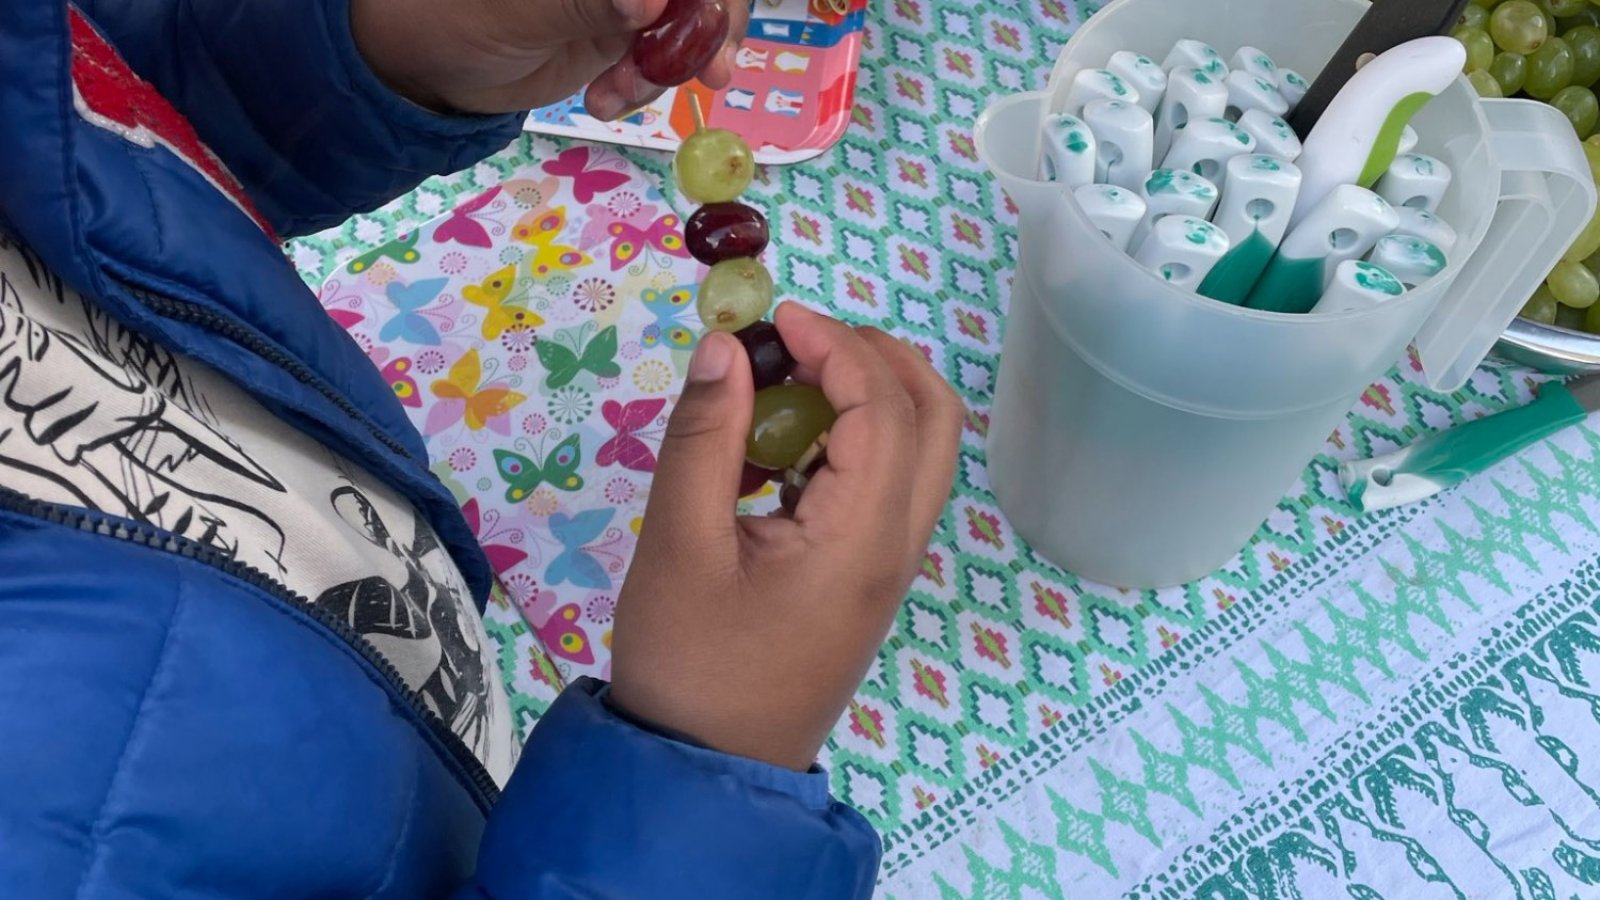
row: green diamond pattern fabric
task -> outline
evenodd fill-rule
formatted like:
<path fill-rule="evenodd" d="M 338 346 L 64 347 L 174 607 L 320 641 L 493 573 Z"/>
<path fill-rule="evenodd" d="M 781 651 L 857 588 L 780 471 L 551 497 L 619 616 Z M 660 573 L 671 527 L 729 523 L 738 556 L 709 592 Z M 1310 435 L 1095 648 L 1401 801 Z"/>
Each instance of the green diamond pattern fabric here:
<path fill-rule="evenodd" d="M 1361 518 L 1337 490 L 1336 465 L 1528 400 L 1539 377 L 1493 360 L 1450 396 L 1426 391 L 1413 358 L 1368 390 L 1241 555 L 1207 579 L 1180 589 L 1131 593 L 1081 581 L 1040 559 L 1009 530 L 988 488 L 984 445 L 1016 246 L 1015 209 L 978 165 L 970 125 L 992 97 L 1040 86 L 1062 44 L 1097 4 L 1056 0 L 886 0 L 872 9 L 851 131 L 830 153 L 808 164 L 764 171 L 753 190 L 773 221 L 772 265 L 783 295 L 901 335 L 919 345 L 970 404 L 955 492 L 892 635 L 824 754 L 838 795 L 861 809 L 886 836 L 880 895 L 887 898 L 1271 898 L 1600 898 L 1600 435 L 1575 428 L 1447 494 L 1411 508 Z M 397 237 L 564 145 L 530 136 L 470 171 L 432 181 L 386 208 L 290 248 L 311 285 L 358 253 Z M 529 728 L 554 695 L 559 681 L 518 612 L 502 599 L 488 613 L 520 726 Z M 664 155 L 629 152 L 674 197 Z"/>

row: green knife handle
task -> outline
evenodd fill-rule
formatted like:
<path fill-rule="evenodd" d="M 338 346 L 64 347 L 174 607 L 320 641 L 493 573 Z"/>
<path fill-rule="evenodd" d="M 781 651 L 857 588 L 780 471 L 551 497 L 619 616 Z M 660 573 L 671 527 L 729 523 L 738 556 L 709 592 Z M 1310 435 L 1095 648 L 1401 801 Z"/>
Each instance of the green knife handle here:
<path fill-rule="evenodd" d="M 1481 419 L 1457 428 L 1432 434 L 1397 452 L 1385 456 L 1342 465 L 1339 474 L 1353 504 L 1364 513 L 1416 502 L 1453 486 L 1561 430 L 1584 421 L 1588 413 L 1562 384 L 1550 382 L 1541 391 L 1537 400 L 1525 406 Z"/>

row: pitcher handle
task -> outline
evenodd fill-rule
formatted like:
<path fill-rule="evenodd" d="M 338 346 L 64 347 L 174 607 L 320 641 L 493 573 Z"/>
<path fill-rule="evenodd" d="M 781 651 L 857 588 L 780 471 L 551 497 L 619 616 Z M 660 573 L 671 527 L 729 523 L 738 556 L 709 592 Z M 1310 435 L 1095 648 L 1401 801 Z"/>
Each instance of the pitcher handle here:
<path fill-rule="evenodd" d="M 1593 176 L 1569 120 L 1555 108 L 1529 100 L 1489 99 L 1480 101 L 1489 126 L 1488 141 L 1503 174 L 1498 207 L 1481 242 L 1454 281 L 1449 294 L 1419 332 L 1415 345 L 1430 388 L 1449 393 L 1462 387 L 1540 283 L 1570 247 L 1596 210 L 1596 191 Z"/>

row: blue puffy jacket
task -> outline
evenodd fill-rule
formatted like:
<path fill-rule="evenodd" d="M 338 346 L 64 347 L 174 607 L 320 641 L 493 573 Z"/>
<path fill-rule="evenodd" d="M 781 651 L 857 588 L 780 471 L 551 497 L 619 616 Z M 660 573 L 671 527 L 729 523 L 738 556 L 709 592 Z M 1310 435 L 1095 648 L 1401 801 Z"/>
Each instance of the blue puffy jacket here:
<path fill-rule="evenodd" d="M 856 813 L 830 799 L 822 773 L 797 774 L 674 741 L 617 718 L 595 681 L 570 687 L 535 728 L 516 772 L 502 795 L 459 741 L 406 692 L 372 649 L 277 585 L 166 532 L 88 511 L 32 502 L 0 484 L 0 898 L 394 897 L 847 899 L 871 894 L 878 839 Z M 483 603 L 491 576 L 450 496 L 426 469 L 424 448 L 391 392 L 353 342 L 326 318 L 274 242 L 236 204 L 166 145 L 143 146 L 88 120 L 75 104 L 67 8 L 54 0 L 0 0 L 0 227 L 19 236 L 68 283 L 134 329 L 234 377 L 269 409 L 393 486 L 427 516 Z M 519 118 L 439 118 L 388 93 L 365 67 L 349 36 L 347 0 L 98 0 L 79 7 L 193 126 L 245 187 L 256 210 L 283 235 L 306 232 L 375 206 L 431 174 L 467 166 L 513 139 Z"/>

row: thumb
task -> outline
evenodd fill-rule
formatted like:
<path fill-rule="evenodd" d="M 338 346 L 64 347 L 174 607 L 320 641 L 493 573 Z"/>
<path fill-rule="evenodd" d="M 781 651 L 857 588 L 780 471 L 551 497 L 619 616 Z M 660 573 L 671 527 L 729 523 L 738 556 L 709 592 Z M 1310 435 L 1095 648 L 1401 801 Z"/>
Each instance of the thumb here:
<path fill-rule="evenodd" d="M 753 382 L 747 355 L 737 338 L 723 332 L 709 332 L 701 339 L 689 367 L 685 387 L 669 421 L 661 447 L 645 519 L 645 528 L 674 543 L 681 541 L 718 541 L 735 527 L 735 513 L 753 405 Z"/>

